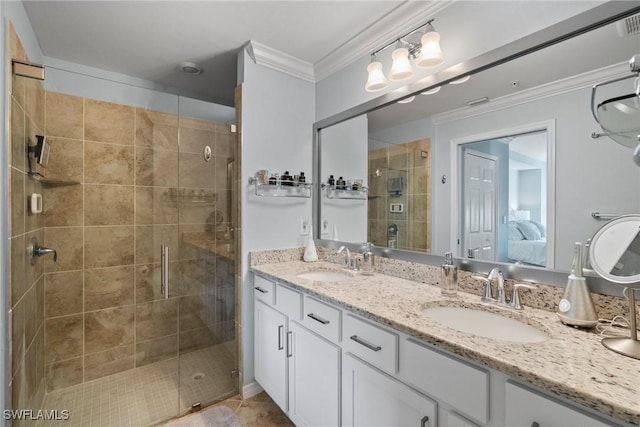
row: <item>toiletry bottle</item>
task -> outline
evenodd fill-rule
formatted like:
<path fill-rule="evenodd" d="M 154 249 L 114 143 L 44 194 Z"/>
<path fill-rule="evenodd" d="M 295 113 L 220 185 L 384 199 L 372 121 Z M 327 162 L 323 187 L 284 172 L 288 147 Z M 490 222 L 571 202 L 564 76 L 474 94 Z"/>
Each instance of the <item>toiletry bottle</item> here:
<path fill-rule="evenodd" d="M 581 242 L 576 242 L 574 246 L 572 269 L 568 279 L 563 298 L 559 302 L 557 314 L 562 323 L 570 326 L 588 328 L 596 326 L 598 319 L 588 288 L 585 277 L 583 277 L 583 246 Z"/>
<path fill-rule="evenodd" d="M 306 182 L 306 178 L 304 172 L 300 172 L 299 179 L 299 183 L 304 183 Z"/>
<path fill-rule="evenodd" d="M 345 180 L 344 180 L 342 176 L 338 178 L 338 179 L 336 182 L 336 189 L 340 190 L 344 190 L 346 186 Z"/>
<path fill-rule="evenodd" d="M 284 186 L 291 186 L 293 185 L 293 181 L 292 177 L 289 173 L 289 171 L 285 171 L 283 175 L 282 173 L 281 179 L 283 187 Z"/>
<path fill-rule="evenodd" d="M 327 182 L 330 187 L 334 187 L 335 185 L 335 180 L 333 175 L 330 175 Z"/>
<path fill-rule="evenodd" d="M 368 242 L 363 245 L 363 249 L 362 262 L 360 267 L 360 271 L 362 275 L 374 275 L 374 255 L 372 251 L 372 243 Z"/>
<path fill-rule="evenodd" d="M 441 268 L 441 295 L 448 297 L 452 297 L 456 296 L 457 292 L 457 267 L 453 263 L 453 258 L 451 252 L 447 252 L 445 255 L 445 262 Z"/>
<path fill-rule="evenodd" d="M 316 248 L 313 237 L 312 227 L 309 227 L 308 242 L 303 255 L 303 260 L 306 262 L 314 262 L 318 261 L 318 256 Z"/>

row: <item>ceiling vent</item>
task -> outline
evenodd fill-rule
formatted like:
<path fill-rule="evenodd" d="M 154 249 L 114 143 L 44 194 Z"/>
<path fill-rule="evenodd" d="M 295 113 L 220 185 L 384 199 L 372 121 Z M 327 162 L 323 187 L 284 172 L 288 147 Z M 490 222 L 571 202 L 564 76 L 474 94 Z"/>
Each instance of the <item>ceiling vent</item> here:
<path fill-rule="evenodd" d="M 640 13 L 635 15 L 631 16 L 617 22 L 617 29 L 620 36 L 623 37 L 633 36 L 639 34 L 640 34 Z"/>

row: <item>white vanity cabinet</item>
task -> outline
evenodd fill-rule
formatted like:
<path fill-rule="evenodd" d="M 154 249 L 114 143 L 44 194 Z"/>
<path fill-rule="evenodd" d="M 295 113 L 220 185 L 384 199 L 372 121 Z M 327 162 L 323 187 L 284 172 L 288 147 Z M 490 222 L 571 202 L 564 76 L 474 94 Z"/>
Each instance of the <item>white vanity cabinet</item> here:
<path fill-rule="evenodd" d="M 279 284 L 274 283 L 256 275 L 254 284 L 255 313 L 254 317 L 255 327 L 255 379 L 297 426 L 340 426 L 340 374 L 341 350 L 339 346 L 328 341 L 302 325 L 302 294 Z M 323 321 L 325 317 L 315 316 Z"/>
<path fill-rule="evenodd" d="M 437 406 L 435 402 L 392 377 L 367 364 L 350 354 L 346 354 L 343 358 L 343 409 L 342 418 L 344 427 L 399 426 L 426 427 L 437 427 Z"/>
<path fill-rule="evenodd" d="M 596 419 L 564 404 L 543 395 L 535 391 L 526 388 L 512 381 L 506 381 L 506 397 L 505 424 L 514 427 L 586 427 L 603 427 L 612 425 Z"/>

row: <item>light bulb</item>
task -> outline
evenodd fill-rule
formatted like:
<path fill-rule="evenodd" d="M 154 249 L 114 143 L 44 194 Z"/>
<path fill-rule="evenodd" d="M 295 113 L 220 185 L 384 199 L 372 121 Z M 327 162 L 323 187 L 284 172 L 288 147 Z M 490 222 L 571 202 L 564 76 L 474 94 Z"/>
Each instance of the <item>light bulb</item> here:
<path fill-rule="evenodd" d="M 366 91 L 371 92 L 376 92 L 384 89 L 388 87 L 388 83 L 386 79 L 382 70 L 382 62 L 374 61 L 369 64 L 367 68 L 368 74 L 368 79 L 365 85 Z"/>
<path fill-rule="evenodd" d="M 419 57 L 417 58 L 416 65 L 421 68 L 425 68 L 434 67 L 443 63 L 444 59 L 443 53 L 440 47 L 440 35 L 437 31 L 433 30 L 424 34 L 421 39 L 421 43 L 422 45 Z"/>
<path fill-rule="evenodd" d="M 437 86 L 433 88 L 420 93 L 423 95 L 431 95 L 436 93 L 440 91 L 441 87 L 442 86 Z"/>
<path fill-rule="evenodd" d="M 410 96 L 410 97 L 397 101 L 397 103 L 404 104 L 412 102 L 415 98 L 415 96 Z"/>
<path fill-rule="evenodd" d="M 461 84 L 467 82 L 470 78 L 470 74 L 459 79 L 448 82 L 451 84 Z"/>
<path fill-rule="evenodd" d="M 409 79 L 414 76 L 414 72 L 411 65 L 409 61 L 409 53 L 408 49 L 402 47 L 398 47 L 392 54 L 393 61 L 389 77 L 389 79 L 393 81 L 401 81 Z"/>

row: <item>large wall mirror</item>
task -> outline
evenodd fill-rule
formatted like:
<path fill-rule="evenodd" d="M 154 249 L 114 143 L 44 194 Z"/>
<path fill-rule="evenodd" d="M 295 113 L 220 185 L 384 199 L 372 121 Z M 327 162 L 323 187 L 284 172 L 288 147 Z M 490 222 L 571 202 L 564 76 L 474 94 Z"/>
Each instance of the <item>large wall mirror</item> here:
<path fill-rule="evenodd" d="M 592 216 L 593 212 L 618 215 L 640 212 L 640 169 L 632 160 L 633 151 L 602 135 L 591 135 L 602 131 L 591 114 L 591 87 L 598 82 L 629 74 L 628 60 L 640 51 L 640 35 L 622 36 L 618 22 L 583 22 L 589 31 L 579 31 L 576 18 L 569 27 L 579 35 L 537 50 L 531 38 L 514 42 L 502 51 L 518 57 L 498 64 L 473 73 L 466 82 L 452 82 L 449 74 L 443 73 L 443 78 L 423 87 L 412 86 L 413 101 L 400 104 L 389 95 L 316 124 L 317 157 L 316 180 L 327 184 L 330 176 L 343 179 L 348 186 L 356 181 L 368 191 L 344 191 L 344 197 L 328 194 L 326 185 L 316 193 L 316 224 L 320 239 L 357 243 L 370 241 L 391 255 L 404 253 L 441 255 L 450 250 L 459 258 L 508 263 L 527 268 L 569 271 L 574 241 L 586 241 L 604 223 Z M 603 88 L 599 95 L 605 98 L 634 92 L 633 78 Z M 513 46 L 525 46 L 532 54 L 513 55 Z M 629 4 L 625 13 L 629 16 L 639 11 Z M 470 59 L 469 64 L 482 64 L 482 57 Z M 622 16 L 618 5 L 616 20 Z M 460 69 L 470 69 L 465 63 Z"/>

